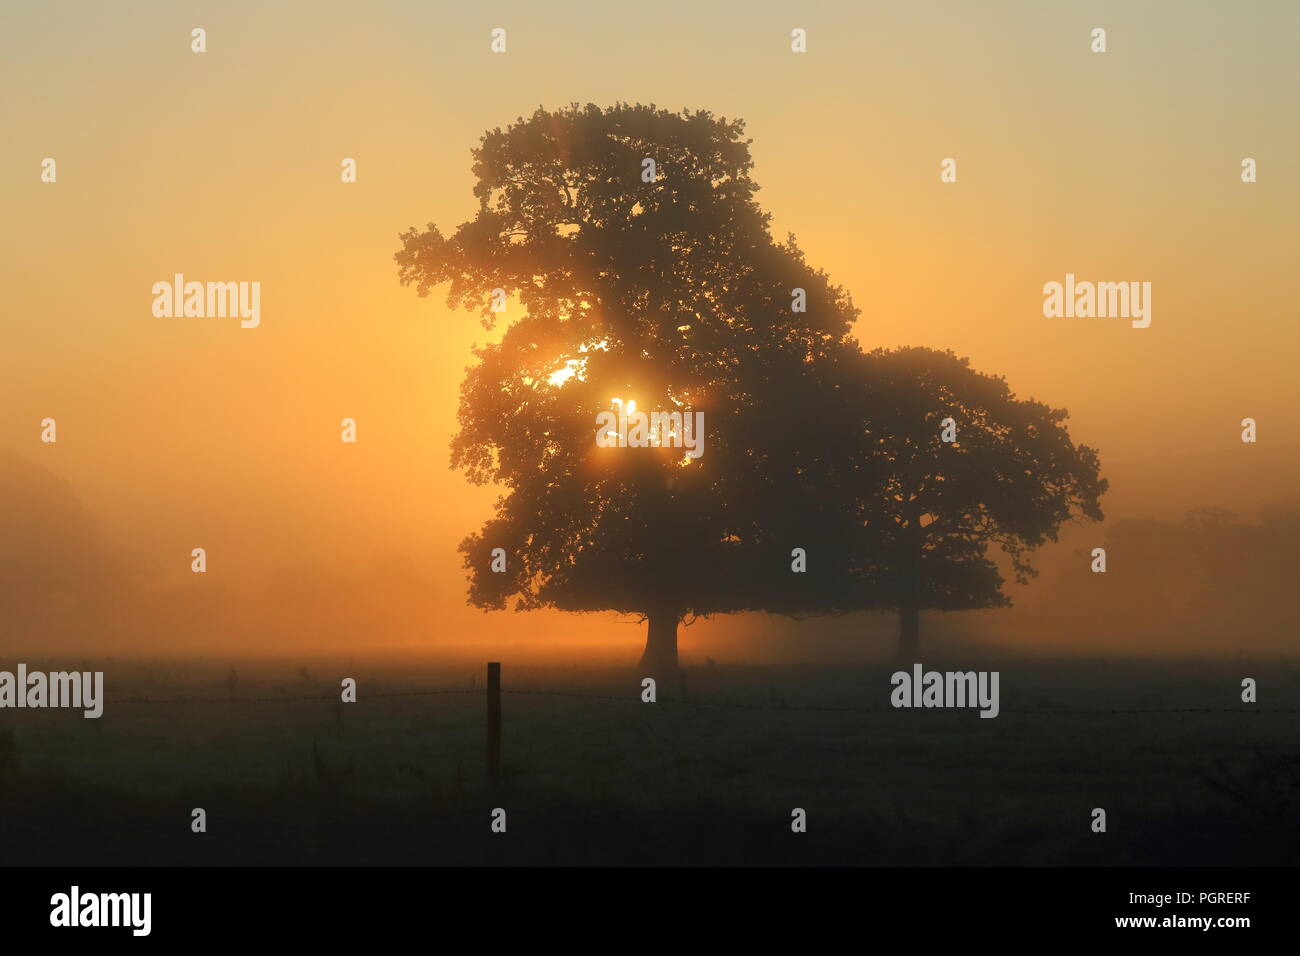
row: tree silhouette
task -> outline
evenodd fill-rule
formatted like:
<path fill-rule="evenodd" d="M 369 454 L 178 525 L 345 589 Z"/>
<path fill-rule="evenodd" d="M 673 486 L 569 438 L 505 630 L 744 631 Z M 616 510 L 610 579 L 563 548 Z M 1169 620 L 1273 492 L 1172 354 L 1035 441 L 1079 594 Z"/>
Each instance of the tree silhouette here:
<path fill-rule="evenodd" d="M 1088 629 L 1120 633 L 1146 647 L 1186 647 L 1190 640 L 1221 647 L 1226 635 L 1235 648 L 1246 632 L 1256 644 L 1275 644 L 1281 649 L 1294 639 L 1294 623 L 1288 607 L 1300 566 L 1294 543 L 1300 532 L 1300 499 L 1291 498 L 1261 509 L 1256 522 L 1242 520 L 1230 510 L 1211 506 L 1188 510 L 1181 521 L 1130 518 L 1109 524 L 1104 541 L 1111 573 L 1092 575 L 1085 551 L 1059 574 L 1044 602 L 1054 615 L 1080 622 Z"/>
<path fill-rule="evenodd" d="M 955 354 L 917 347 L 892 351 L 878 350 L 851 360 L 860 368 L 853 400 L 858 403 L 861 424 L 844 453 L 860 465 L 846 496 L 859 520 L 860 540 L 847 559 L 862 587 L 862 605 L 896 607 L 900 617 L 899 656 L 914 658 L 919 649 L 919 615 L 922 610 L 961 610 L 1009 605 L 1002 590 L 1003 578 L 989 551 L 996 545 L 1008 556 L 1016 580 L 1022 583 L 1035 574 L 1027 553 L 1057 536 L 1061 524 L 1076 518 L 1103 519 L 1099 501 L 1107 488 L 1095 450 L 1072 444 L 1064 423 L 1069 413 L 1032 400 L 1016 399 L 1004 379 L 977 372 Z M 944 441 L 944 420 L 951 418 L 955 441 Z"/>
<path fill-rule="evenodd" d="M 791 588 L 787 550 L 781 587 L 766 572 L 788 546 L 789 528 L 813 496 L 774 502 L 791 488 L 793 469 L 817 456 L 818 430 L 798 425 L 818 416 L 815 381 L 807 372 L 846 348 L 855 311 L 847 294 L 807 264 L 793 237 L 778 243 L 757 203 L 744 125 L 700 112 L 669 113 L 651 106 L 574 106 L 488 132 L 473 153 L 479 212 L 447 238 L 434 226 L 405 232 L 397 257 L 400 279 L 423 295 L 449 281 L 448 305 L 478 308 L 487 328 L 494 327 L 493 290 L 507 293 L 524 307 L 496 343 L 480 348 L 463 384 L 452 461 L 472 482 L 504 485 L 492 519 L 461 543 L 474 606 L 501 609 L 512 596 L 518 609 L 610 610 L 642 614 L 648 622 L 644 665 L 652 671 L 676 668 L 678 623 L 686 617 L 749 610 L 814 611 L 843 594 Z M 706 453 L 693 459 L 676 448 L 599 448 L 595 440 L 596 414 L 634 402 L 641 411 L 704 412 Z M 505 571 L 491 570 L 497 547 L 505 551 Z M 794 311 L 795 289 L 802 290 L 807 311 Z M 794 435 L 798 454 L 779 448 Z"/>

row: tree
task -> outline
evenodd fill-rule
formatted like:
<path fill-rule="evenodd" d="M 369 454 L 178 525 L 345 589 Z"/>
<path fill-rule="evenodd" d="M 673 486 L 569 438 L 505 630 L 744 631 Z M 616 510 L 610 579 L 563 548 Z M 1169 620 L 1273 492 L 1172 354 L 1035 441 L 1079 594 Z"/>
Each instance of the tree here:
<path fill-rule="evenodd" d="M 843 492 L 857 518 L 858 540 L 847 559 L 862 591 L 861 605 L 897 608 L 900 620 L 898 655 L 914 659 L 919 650 L 920 611 L 977 609 L 1008 605 L 1002 574 L 989 552 L 1000 546 L 1020 584 L 1036 574 L 1027 554 L 1056 536 L 1063 523 L 1077 519 L 1102 520 L 1099 501 L 1109 485 L 1100 475 L 1096 450 L 1072 443 L 1065 425 L 1069 413 L 1032 400 L 1017 399 L 1003 378 L 979 373 L 955 354 L 918 347 L 893 351 L 878 350 L 852 359 L 859 372 L 850 376 L 860 424 L 844 453 L 859 466 L 847 472 L 856 483 Z"/>
<path fill-rule="evenodd" d="M 1053 615 L 1079 622 L 1081 627 L 1118 634 L 1152 648 L 1186 646 L 1192 643 L 1221 648 L 1225 642 L 1238 651 L 1247 645 L 1285 647 L 1295 631 L 1289 605 L 1300 563 L 1294 544 L 1300 529 L 1300 501 L 1293 499 L 1262 508 L 1257 521 L 1246 521 L 1221 506 L 1189 509 L 1180 522 L 1154 518 L 1126 519 L 1109 524 L 1104 541 L 1110 564 L 1109 574 L 1092 574 L 1084 550 L 1058 575 L 1050 594 L 1044 597 Z"/>
<path fill-rule="evenodd" d="M 473 482 L 503 485 L 492 519 L 462 542 L 472 605 L 501 609 L 512 596 L 517 610 L 551 607 L 574 611 L 610 610 L 642 614 L 648 623 L 644 664 L 653 671 L 676 668 L 678 624 L 687 617 L 747 610 L 803 610 L 817 598 L 769 588 L 762 573 L 781 540 L 764 511 L 790 463 L 761 449 L 786 411 L 786 384 L 803 381 L 809 369 L 846 347 L 856 311 L 846 293 L 808 265 L 792 237 L 778 243 L 757 203 L 744 125 L 700 112 L 669 113 L 651 106 L 573 106 L 486 133 L 473 155 L 479 212 L 447 238 L 433 225 L 404 233 L 397 259 L 401 281 L 423 294 L 449 281 L 448 305 L 479 308 L 486 328 L 494 327 L 493 290 L 513 296 L 524 309 L 497 342 L 480 349 L 464 381 L 451 463 Z M 706 451 L 698 458 L 673 448 L 598 448 L 596 415 L 634 402 L 639 410 L 704 414 Z M 505 553 L 505 571 L 491 570 L 497 547 Z M 807 311 L 794 311 L 795 289 L 802 290 Z"/>
<path fill-rule="evenodd" d="M 14 645 L 21 639 L 57 649 L 59 641 L 121 618 L 114 603 L 129 589 L 131 570 L 126 557 L 106 539 L 98 523 L 70 485 L 44 466 L 7 450 L 0 450 L 0 499 L 7 503 L 0 511 L 0 646 Z"/>

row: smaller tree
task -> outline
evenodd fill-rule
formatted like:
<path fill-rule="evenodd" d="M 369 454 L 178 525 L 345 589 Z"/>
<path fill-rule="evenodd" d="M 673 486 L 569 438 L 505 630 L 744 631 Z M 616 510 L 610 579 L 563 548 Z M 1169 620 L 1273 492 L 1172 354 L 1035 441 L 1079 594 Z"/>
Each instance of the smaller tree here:
<path fill-rule="evenodd" d="M 1056 538 L 1063 523 L 1080 518 L 1098 521 L 1103 517 L 1099 502 L 1107 488 L 1095 449 L 1073 444 L 1065 426 L 1068 411 L 1014 396 L 1004 378 L 979 373 L 951 352 L 917 347 L 859 355 L 858 393 L 861 427 L 845 450 L 858 466 L 848 471 L 857 483 L 847 494 L 862 532 L 850 560 L 863 591 L 862 605 L 897 608 L 900 618 L 898 655 L 914 659 L 919 650 L 920 611 L 980 609 L 1011 604 L 1002 589 L 1004 579 L 990 552 L 996 545 L 1008 557 L 1016 580 L 1022 584 L 1037 573 L 1027 559 L 1030 551 Z"/>

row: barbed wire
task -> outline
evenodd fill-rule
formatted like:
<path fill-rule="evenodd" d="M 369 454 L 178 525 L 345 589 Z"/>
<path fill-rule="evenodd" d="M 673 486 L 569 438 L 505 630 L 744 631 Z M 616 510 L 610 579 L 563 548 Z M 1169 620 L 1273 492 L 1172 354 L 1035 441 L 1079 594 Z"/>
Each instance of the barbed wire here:
<path fill-rule="evenodd" d="M 1015 714 L 1057 716 L 1120 715 L 1237 714 L 1300 715 L 1300 708 L 1260 708 L 1252 707 L 1226 708 L 1076 708 L 1056 707 L 1010 708 L 1002 707 L 998 715 Z M 971 708 L 910 708 L 843 706 L 696 700 L 673 697 L 658 697 L 655 703 L 718 709 L 881 714 L 920 709 L 953 710 Z M 109 700 L 106 704 L 151 705 L 283 703 L 313 701 L 341 701 L 337 693 L 316 695 L 290 695 L 286 696 L 162 698 L 140 697 Z M 572 691 L 555 691 L 526 688 L 500 688 L 503 695 L 536 696 L 641 703 L 640 695 L 597 694 Z M 467 688 L 435 688 L 418 690 L 363 693 L 358 699 L 383 699 L 451 695 L 486 695 L 486 687 Z"/>
<path fill-rule="evenodd" d="M 237 696 L 202 698 L 158 698 L 144 697 L 113 699 L 106 701 L 106 705 L 111 704 L 213 704 L 270 703 L 312 701 L 341 701 L 337 692 L 323 695 L 242 697 Z M 481 694 L 485 692 L 483 688 L 461 689 L 432 689 L 413 691 L 366 693 L 365 698 L 385 698 L 464 694 Z"/>

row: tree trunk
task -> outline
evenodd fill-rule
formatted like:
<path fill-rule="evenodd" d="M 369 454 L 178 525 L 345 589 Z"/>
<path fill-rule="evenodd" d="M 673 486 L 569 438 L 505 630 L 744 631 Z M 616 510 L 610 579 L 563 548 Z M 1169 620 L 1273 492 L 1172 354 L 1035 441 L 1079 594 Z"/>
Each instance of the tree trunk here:
<path fill-rule="evenodd" d="M 900 620 L 898 654 L 899 662 L 908 663 L 915 663 L 919 662 L 920 649 L 919 644 L 919 608 L 913 604 L 907 604 L 900 608 Z"/>
<path fill-rule="evenodd" d="M 923 601 L 921 564 L 923 541 L 923 534 L 919 521 L 919 515 L 911 515 L 908 521 L 904 533 L 899 563 L 902 584 L 899 607 L 900 620 L 898 654 L 901 663 L 910 664 L 919 662 L 920 648 L 919 616 Z"/>
<path fill-rule="evenodd" d="M 660 678 L 676 675 L 678 668 L 677 631 L 680 615 L 673 611 L 656 610 L 648 613 L 648 625 L 646 647 L 640 662 L 641 668 L 648 675 Z"/>

